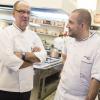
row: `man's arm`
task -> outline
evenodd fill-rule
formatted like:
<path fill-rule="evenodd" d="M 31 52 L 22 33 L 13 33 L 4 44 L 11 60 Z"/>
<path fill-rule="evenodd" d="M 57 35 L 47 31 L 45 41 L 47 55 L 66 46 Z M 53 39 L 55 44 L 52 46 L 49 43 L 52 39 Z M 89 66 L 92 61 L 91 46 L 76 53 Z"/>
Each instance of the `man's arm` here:
<path fill-rule="evenodd" d="M 19 69 L 25 68 L 33 65 L 34 64 L 28 61 L 24 61 L 22 65 L 21 65 Z M 18 57 L 23 60 L 22 57 L 23 53 L 22 55 L 22 52 L 15 52 L 14 54 Z"/>
<path fill-rule="evenodd" d="M 20 70 L 21 68 L 25 68 L 29 66 L 32 66 L 34 64 L 32 63 L 39 62 L 40 62 L 40 59 L 36 57 L 34 53 L 33 52 L 38 52 L 42 50 L 38 47 L 36 47 L 32 49 L 32 52 L 26 52 L 25 51 L 24 60 L 23 58 L 23 53 L 21 52 L 15 52 L 14 54 L 21 59 L 25 61 L 23 62 L 22 67 L 21 65 Z"/>
<path fill-rule="evenodd" d="M 91 80 L 89 89 L 88 94 L 86 98 L 86 100 L 95 100 L 96 96 L 97 96 L 98 90 L 100 87 L 100 81 L 97 80 L 93 78 Z"/>
<path fill-rule="evenodd" d="M 33 63 L 28 62 L 24 61 L 22 65 L 21 65 L 19 69 L 25 68 L 33 65 Z"/>
<path fill-rule="evenodd" d="M 25 55 L 25 60 L 31 62 L 31 63 L 40 62 L 40 59 L 37 57 L 36 56 L 34 53 L 35 52 L 40 52 L 41 50 L 42 49 L 38 47 L 34 47 L 34 49 L 33 47 L 31 51 L 33 52 L 26 52 Z"/>
<path fill-rule="evenodd" d="M 34 53 L 32 52 L 26 52 L 25 55 L 25 61 L 32 63 L 39 62 L 40 62 L 40 59 L 36 57 Z"/>

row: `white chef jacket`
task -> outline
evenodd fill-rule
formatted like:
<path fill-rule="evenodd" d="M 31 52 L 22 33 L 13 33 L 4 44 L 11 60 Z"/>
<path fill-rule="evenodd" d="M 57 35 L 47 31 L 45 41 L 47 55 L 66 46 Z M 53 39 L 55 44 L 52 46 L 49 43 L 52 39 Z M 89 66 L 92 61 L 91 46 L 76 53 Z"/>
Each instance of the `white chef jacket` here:
<path fill-rule="evenodd" d="M 93 78 L 94 78 L 100 81 L 100 39 L 99 35 L 92 33 L 94 34 L 91 34 L 89 38 L 85 40 L 81 41 L 78 41 L 74 39 L 69 39 L 69 41 L 67 41 L 67 46 L 66 44 L 67 50 L 63 49 L 63 53 L 66 54 L 67 54 L 67 58 L 64 65 L 61 75 L 61 77 L 60 82 L 58 87 L 62 88 L 64 90 L 58 89 L 58 92 L 63 94 L 63 96 L 59 99 L 54 99 L 57 100 L 79 100 L 77 99 L 68 99 L 69 97 L 67 99 L 67 95 L 69 94 L 75 96 L 79 96 L 83 97 L 87 95 L 89 87 L 89 83 L 92 77 Z M 57 94 L 56 97 L 58 96 L 59 97 Z M 64 98 L 66 99 L 63 99 Z"/>
<path fill-rule="evenodd" d="M 22 31 L 14 24 L 10 26 L 9 26 L 3 30 L 0 34 L 1 34 L 0 39 L 0 90 L 15 92 L 25 92 L 30 91 L 33 87 L 33 79 L 34 71 L 33 69 L 34 65 L 32 66 L 26 67 L 28 68 L 19 69 L 22 64 L 23 64 L 23 60 L 22 60 L 15 55 L 14 56 L 14 52 L 30 52 L 33 47 L 37 46 L 41 48 L 41 51 L 39 52 L 34 52 L 35 55 L 39 58 L 41 62 L 45 60 L 46 56 L 46 52 L 39 37 L 38 38 L 37 34 L 32 31 L 28 29 L 24 30 L 26 31 Z"/>

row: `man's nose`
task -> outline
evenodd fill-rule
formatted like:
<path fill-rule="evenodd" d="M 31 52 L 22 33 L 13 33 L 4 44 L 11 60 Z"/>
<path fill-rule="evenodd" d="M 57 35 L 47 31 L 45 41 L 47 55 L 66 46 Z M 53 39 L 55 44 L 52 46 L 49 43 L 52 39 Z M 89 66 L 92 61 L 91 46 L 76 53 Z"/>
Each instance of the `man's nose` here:
<path fill-rule="evenodd" d="M 30 16 L 26 11 L 24 14 L 25 17 L 29 17 Z"/>

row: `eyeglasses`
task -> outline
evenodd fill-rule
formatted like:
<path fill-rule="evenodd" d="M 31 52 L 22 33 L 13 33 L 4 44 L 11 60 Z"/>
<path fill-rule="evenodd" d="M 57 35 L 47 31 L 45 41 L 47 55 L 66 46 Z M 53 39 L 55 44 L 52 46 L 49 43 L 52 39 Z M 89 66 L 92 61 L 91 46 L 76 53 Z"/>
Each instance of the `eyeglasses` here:
<path fill-rule="evenodd" d="M 21 14 L 25 14 L 26 12 L 29 16 L 31 13 L 30 11 L 20 10 L 14 10 L 16 11 L 20 13 Z"/>

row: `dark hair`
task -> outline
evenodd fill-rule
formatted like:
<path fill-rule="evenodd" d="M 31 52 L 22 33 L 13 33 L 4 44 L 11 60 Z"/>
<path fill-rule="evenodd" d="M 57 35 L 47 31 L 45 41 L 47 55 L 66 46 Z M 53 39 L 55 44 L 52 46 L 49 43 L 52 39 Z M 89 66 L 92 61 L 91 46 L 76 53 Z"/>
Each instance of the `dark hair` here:
<path fill-rule="evenodd" d="M 91 15 L 89 11 L 85 9 L 77 9 L 72 12 L 72 13 L 76 12 L 80 15 L 79 16 L 77 20 L 77 21 L 80 25 L 83 21 L 84 22 L 86 23 L 88 28 L 91 26 L 91 19 L 92 21 Z"/>

